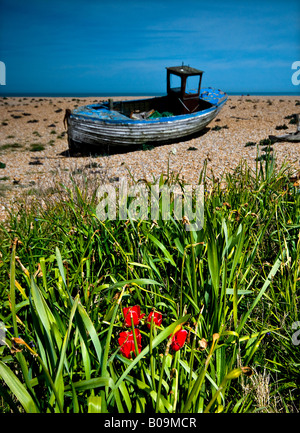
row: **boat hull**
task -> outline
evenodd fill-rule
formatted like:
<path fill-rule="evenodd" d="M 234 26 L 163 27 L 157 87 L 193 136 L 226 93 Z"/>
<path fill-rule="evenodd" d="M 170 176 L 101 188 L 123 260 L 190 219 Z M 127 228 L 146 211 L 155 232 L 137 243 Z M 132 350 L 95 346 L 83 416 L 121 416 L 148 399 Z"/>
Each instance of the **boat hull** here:
<path fill-rule="evenodd" d="M 218 90 L 218 98 L 215 98 L 214 104 L 210 102 L 212 99 L 212 92 L 203 93 L 210 105 L 210 107 L 198 112 L 185 115 L 181 115 L 144 120 L 134 120 L 122 115 L 123 114 L 110 110 L 106 105 L 80 107 L 79 109 L 73 111 L 68 118 L 68 134 L 69 146 L 71 150 L 83 148 L 84 144 L 91 146 L 102 147 L 106 145 L 124 146 L 141 145 L 145 143 L 161 143 L 175 140 L 198 133 L 204 128 L 214 119 L 225 103 L 227 99 L 227 95 Z"/>

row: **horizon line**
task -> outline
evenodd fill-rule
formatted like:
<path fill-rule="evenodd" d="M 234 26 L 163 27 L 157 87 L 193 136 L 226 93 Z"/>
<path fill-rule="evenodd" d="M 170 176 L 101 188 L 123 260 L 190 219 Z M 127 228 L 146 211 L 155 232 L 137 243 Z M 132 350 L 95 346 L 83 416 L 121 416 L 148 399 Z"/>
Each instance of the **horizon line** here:
<path fill-rule="evenodd" d="M 0 90 L 0 98 L 7 97 L 107 97 L 111 96 L 115 97 L 148 96 L 163 96 L 167 93 L 163 92 L 98 92 L 93 93 L 89 92 L 12 92 L 2 93 Z M 229 96 L 294 96 L 300 96 L 300 91 L 296 92 L 275 92 L 243 91 L 229 91 L 225 93 Z"/>

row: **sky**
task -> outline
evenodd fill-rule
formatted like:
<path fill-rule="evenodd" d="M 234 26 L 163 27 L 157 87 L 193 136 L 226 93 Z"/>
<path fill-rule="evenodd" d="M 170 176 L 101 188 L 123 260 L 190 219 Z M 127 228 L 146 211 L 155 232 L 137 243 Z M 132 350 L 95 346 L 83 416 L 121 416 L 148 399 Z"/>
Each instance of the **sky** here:
<path fill-rule="evenodd" d="M 217 87 L 229 93 L 300 93 L 300 85 L 296 86 L 292 84 L 292 64 L 300 59 L 300 0 L 230 0 L 104 0 L 0 0 L 0 61 L 5 64 L 5 85 L 0 85 L 0 94 L 10 93 L 29 94 L 97 94 L 162 94 L 166 92 L 166 67 L 185 64 L 205 71 L 201 87 Z"/>

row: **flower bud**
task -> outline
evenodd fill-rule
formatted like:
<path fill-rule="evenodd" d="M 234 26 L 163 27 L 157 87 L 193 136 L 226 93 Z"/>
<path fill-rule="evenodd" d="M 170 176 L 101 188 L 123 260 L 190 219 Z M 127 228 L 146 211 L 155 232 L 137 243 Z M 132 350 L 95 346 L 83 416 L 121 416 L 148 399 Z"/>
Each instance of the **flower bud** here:
<path fill-rule="evenodd" d="M 227 380 L 235 379 L 239 377 L 242 373 L 242 370 L 240 368 L 236 368 L 238 369 L 235 369 L 230 372 L 226 375 Z"/>
<path fill-rule="evenodd" d="M 243 374 L 244 374 L 249 377 L 253 374 L 253 370 L 250 367 L 246 366 L 241 368 Z"/>

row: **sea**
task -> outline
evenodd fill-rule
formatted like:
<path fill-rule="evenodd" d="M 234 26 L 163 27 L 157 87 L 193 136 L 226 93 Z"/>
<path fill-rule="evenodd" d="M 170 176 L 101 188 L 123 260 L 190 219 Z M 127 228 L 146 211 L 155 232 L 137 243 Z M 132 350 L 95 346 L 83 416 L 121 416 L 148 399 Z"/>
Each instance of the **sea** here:
<path fill-rule="evenodd" d="M 76 98 L 99 97 L 124 97 L 159 96 L 164 96 L 166 93 L 154 93 L 150 92 L 138 93 L 130 92 L 132 93 L 116 93 L 112 92 L 108 93 L 106 92 L 96 93 L 76 93 L 78 92 L 70 93 L 46 93 L 42 92 L 36 93 L 6 93 L 0 92 L 0 97 L 29 97 L 38 98 L 36 97 L 53 98 L 57 97 L 66 98 Z M 300 96 L 300 90 L 297 92 L 239 92 L 227 92 L 228 96 L 296 96 Z"/>

